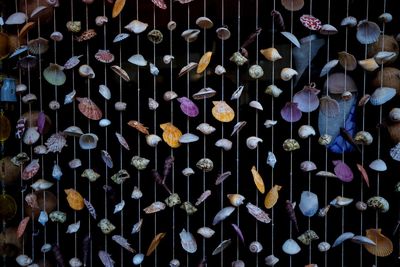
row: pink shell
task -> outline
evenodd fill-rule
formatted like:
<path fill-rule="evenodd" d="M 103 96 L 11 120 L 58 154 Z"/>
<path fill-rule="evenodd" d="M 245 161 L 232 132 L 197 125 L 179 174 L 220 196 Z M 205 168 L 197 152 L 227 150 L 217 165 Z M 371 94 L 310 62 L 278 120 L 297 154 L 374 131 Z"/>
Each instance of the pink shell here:
<path fill-rule="evenodd" d="M 24 169 L 21 175 L 21 178 L 24 180 L 28 180 L 32 178 L 39 170 L 40 169 L 39 160 L 37 159 L 33 160 L 24 168 Z"/>
<path fill-rule="evenodd" d="M 78 108 L 83 115 L 89 119 L 94 120 L 100 120 L 102 116 L 102 112 L 98 106 L 90 99 L 86 97 L 81 98 L 79 97 L 75 98 L 79 101 Z"/>
<path fill-rule="evenodd" d="M 311 86 L 305 86 L 302 90 L 296 93 L 293 97 L 293 102 L 294 102 L 298 104 L 298 109 L 303 112 L 311 112 L 315 110 L 319 107 L 319 100 L 317 96 L 317 94 L 321 91 Z"/>
<path fill-rule="evenodd" d="M 347 164 L 340 160 L 334 160 L 331 162 L 335 165 L 334 172 L 339 179 L 344 182 L 351 182 L 353 179 L 354 178 L 353 173 L 350 168 Z"/>
<path fill-rule="evenodd" d="M 164 1 L 165 0 L 151 0 L 155 5 L 161 9 L 167 9 L 167 7 Z"/>
<path fill-rule="evenodd" d="M 293 102 L 287 102 L 283 108 L 281 110 L 281 115 L 284 120 L 288 122 L 296 122 L 300 120 L 302 116 L 302 114 L 299 108 L 298 109 L 298 104 Z"/>
<path fill-rule="evenodd" d="M 307 28 L 311 30 L 317 31 L 321 29 L 321 21 L 313 16 L 311 15 L 302 15 L 300 18 L 301 23 Z"/>
<path fill-rule="evenodd" d="M 114 61 L 115 57 L 109 50 L 103 50 L 99 49 L 99 51 L 95 54 L 95 58 L 100 62 L 105 63 L 110 63 Z"/>
<path fill-rule="evenodd" d="M 176 99 L 180 102 L 180 107 L 183 113 L 190 117 L 195 117 L 199 114 L 199 110 L 195 103 L 188 98 L 186 97 L 181 97 Z"/>

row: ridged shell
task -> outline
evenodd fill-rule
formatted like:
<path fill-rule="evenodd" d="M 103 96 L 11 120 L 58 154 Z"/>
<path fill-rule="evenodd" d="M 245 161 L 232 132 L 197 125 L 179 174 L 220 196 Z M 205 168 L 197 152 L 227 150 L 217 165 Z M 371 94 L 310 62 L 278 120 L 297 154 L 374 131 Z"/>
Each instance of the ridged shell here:
<path fill-rule="evenodd" d="M 326 116 L 330 118 L 336 117 L 339 113 L 339 106 L 338 102 L 334 99 L 327 95 L 320 98 L 320 111 Z"/>
<path fill-rule="evenodd" d="M 264 206 L 268 209 L 272 208 L 276 203 L 279 197 L 278 191 L 283 187 L 279 185 L 274 185 L 267 194 L 264 201 Z"/>
<path fill-rule="evenodd" d="M 224 101 L 213 101 L 214 108 L 213 106 L 212 110 L 212 114 L 214 117 L 216 119 L 221 122 L 229 122 L 233 120 L 235 116 L 235 113 L 233 109 Z"/>
<path fill-rule="evenodd" d="M 110 63 L 114 61 L 115 57 L 109 50 L 105 50 L 99 49 L 97 53 L 95 55 L 95 59 L 102 63 Z"/>
<path fill-rule="evenodd" d="M 100 120 L 102 116 L 102 112 L 98 106 L 90 99 L 86 97 L 82 98 L 78 97 L 76 98 L 79 102 L 78 107 L 81 113 L 86 117 L 92 120 Z"/>
<path fill-rule="evenodd" d="M 363 20 L 358 23 L 356 37 L 358 41 L 362 44 L 371 44 L 377 41 L 380 35 L 381 31 L 378 25 L 374 22 L 369 21 L 365 20 Z"/>
<path fill-rule="evenodd" d="M 384 198 L 379 196 L 375 196 L 368 199 L 367 202 L 368 207 L 379 211 L 383 213 L 387 212 L 389 209 L 389 202 Z"/>
<path fill-rule="evenodd" d="M 375 242 L 376 244 L 377 245 L 364 244 L 364 248 L 370 253 L 373 255 L 380 257 L 385 257 L 390 255 L 393 251 L 393 244 L 391 240 L 387 237 L 381 233 L 381 229 L 367 229 L 366 232 L 366 237 Z"/>
<path fill-rule="evenodd" d="M 266 49 L 261 49 L 260 52 L 266 59 L 272 62 L 275 62 L 277 60 L 282 59 L 282 56 L 281 56 L 276 48 L 268 48 Z"/>
<path fill-rule="evenodd" d="M 52 85 L 56 86 L 60 86 L 64 84 L 66 80 L 66 76 L 64 72 L 63 71 L 64 69 L 65 68 L 57 64 L 51 63 L 50 63 L 48 67 L 43 71 L 43 75 L 46 81 Z"/>
<path fill-rule="evenodd" d="M 261 222 L 267 224 L 271 222 L 271 220 L 266 212 L 265 212 L 260 208 L 253 204 L 249 202 L 246 204 L 246 207 L 249 213 L 250 214 L 256 219 Z"/>
<path fill-rule="evenodd" d="M 388 87 L 379 87 L 381 88 L 377 88 L 373 93 L 370 98 L 370 103 L 373 105 L 381 105 L 392 99 L 396 94 L 396 89 Z"/>
<path fill-rule="evenodd" d="M 187 252 L 189 253 L 193 253 L 197 251 L 197 244 L 195 239 L 193 235 L 189 232 L 188 232 L 184 229 L 180 232 L 179 236 L 180 236 L 182 248 Z"/>
<path fill-rule="evenodd" d="M 67 200 L 70 207 L 75 210 L 82 210 L 84 207 L 84 202 L 83 198 L 80 193 L 75 190 L 71 188 L 72 189 L 66 189 L 64 190 L 67 195 Z"/>
<path fill-rule="evenodd" d="M 257 241 L 254 241 L 250 243 L 249 248 L 250 252 L 254 253 L 258 253 L 262 251 L 263 249 L 263 247 L 261 243 Z"/>
<path fill-rule="evenodd" d="M 339 61 L 340 65 L 345 69 L 348 71 L 353 71 L 357 66 L 357 61 L 353 55 L 347 52 L 343 51 L 342 51 L 338 53 Z"/>
<path fill-rule="evenodd" d="M 182 132 L 176 127 L 171 123 L 167 122 L 169 123 L 166 123 L 160 124 L 160 128 L 164 131 L 163 132 L 162 136 L 164 141 L 172 148 L 176 148 L 180 146 L 179 139 L 182 135 Z"/>

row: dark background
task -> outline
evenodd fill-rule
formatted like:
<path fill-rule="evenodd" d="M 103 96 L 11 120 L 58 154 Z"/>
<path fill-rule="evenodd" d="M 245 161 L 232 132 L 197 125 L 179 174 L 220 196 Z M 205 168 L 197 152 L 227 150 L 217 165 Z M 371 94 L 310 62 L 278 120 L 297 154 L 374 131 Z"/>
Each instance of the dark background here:
<path fill-rule="evenodd" d="M 139 19 L 150 24 L 148 30 L 140 35 L 137 44 L 135 33 L 118 45 L 111 42 L 119 31 L 118 18 L 111 19 L 111 5 L 107 4 L 105 10 L 109 19 L 105 37 L 102 29 L 94 24 L 94 18 L 103 13 L 103 1 L 97 1 L 87 7 L 79 1 L 74 1 L 74 19 L 84 22 L 87 10 L 89 28 L 95 28 L 98 35 L 87 43 L 74 42 L 74 55 L 84 54 L 80 62 L 89 62 L 97 76 L 89 82 L 78 75 L 76 66 L 74 73 L 77 96 L 90 96 L 104 112 L 107 105 L 108 116 L 112 123 L 108 128 L 108 150 L 114 161 L 114 168 L 107 170 L 100 156 L 100 150 L 106 147 L 105 129 L 99 127 L 97 122 L 89 122 L 76 110 L 76 124 L 86 133 L 89 129 L 99 136 L 98 148 L 89 153 L 77 147 L 77 155 L 82 161 L 82 167 L 76 171 L 77 190 L 86 198 L 90 198 L 97 211 L 97 220 L 91 219 L 93 266 L 101 265 L 96 252 L 105 249 L 104 240 L 108 239 L 108 249 L 117 265 L 130 266 L 132 255 L 126 251 L 120 257 L 120 248 L 110 237 L 122 232 L 135 249 L 145 253 L 155 233 L 166 232 L 166 237 L 161 241 L 156 254 L 145 258 L 143 266 L 166 266 L 173 257 L 173 245 L 175 240 L 175 257 L 181 261 L 181 266 L 196 266 L 203 256 L 203 248 L 210 266 L 229 266 L 236 257 L 236 247 L 240 258 L 249 266 L 264 265 L 264 258 L 271 253 L 271 225 L 257 224 L 243 205 L 224 221 L 223 225 L 211 226 L 214 215 L 229 204 L 225 195 L 237 191 L 246 197 L 246 202 L 258 203 L 261 208 L 265 196 L 256 193 L 250 171 L 259 156 L 259 172 L 263 176 L 267 193 L 271 186 L 272 169 L 265 164 L 267 153 L 273 148 L 278 161 L 273 173 L 275 184 L 283 185 L 278 202 L 273 210 L 274 228 L 274 254 L 280 259 L 279 266 L 288 266 L 290 257 L 282 252 L 281 245 L 290 235 L 290 223 L 284 207 L 285 200 L 291 198 L 299 204 L 301 192 L 309 188 L 308 175 L 299 170 L 299 163 L 308 159 L 308 141 L 297 138 L 297 129 L 308 121 L 305 113 L 299 122 L 293 123 L 293 135 L 300 143 L 301 149 L 293 153 L 293 173 L 289 171 L 290 153 L 283 151 L 281 144 L 290 136 L 290 124 L 280 118 L 279 111 L 290 98 L 290 84 L 277 80 L 276 84 L 284 91 L 271 107 L 271 97 L 262 93 L 271 82 L 271 63 L 258 56 L 266 74 L 258 82 L 259 101 L 264 105 L 264 111 L 256 113 L 246 104 L 256 98 L 257 84 L 247 76 L 247 68 L 256 62 L 257 47 L 255 42 L 248 47 L 250 64 L 239 68 L 239 84 L 236 83 L 236 66 L 227 59 L 238 49 L 238 1 L 224 1 L 224 23 L 231 30 L 232 36 L 222 44 L 215 34 L 215 29 L 221 26 L 222 1 L 207 1 L 207 16 L 213 20 L 215 27 L 207 31 L 204 49 L 202 31 L 197 41 L 188 45 L 179 35 L 187 27 L 188 6 L 173 2 L 173 20 L 177 22 L 177 29 L 172 32 L 174 61 L 171 77 L 170 66 L 162 63 L 162 56 L 170 53 L 170 34 L 166 26 L 169 20 L 169 2 L 167 10 L 153 9 L 152 1 L 139 1 Z M 204 189 L 212 189 L 212 194 L 194 215 L 187 217 L 183 210 L 169 208 L 154 215 L 147 215 L 141 210 L 156 200 L 163 201 L 169 194 L 161 187 L 155 186 L 150 170 L 155 167 L 162 173 L 164 159 L 172 152 L 164 141 L 155 150 L 146 145 L 144 136 L 125 124 L 130 120 L 139 120 L 148 127 L 150 132 L 162 135 L 159 124 L 170 121 L 170 103 L 161 99 L 164 92 L 172 88 L 180 96 L 186 95 L 188 77 L 177 78 L 180 69 L 189 61 L 197 62 L 205 51 L 214 51 L 207 73 L 206 84 L 217 91 L 217 96 L 206 101 L 195 101 L 200 109 L 199 117 L 189 119 L 180 111 L 178 102 L 174 102 L 173 123 L 185 133 L 189 124 L 189 131 L 201 136 L 198 142 L 174 150 L 174 191 L 193 204 Z M 380 175 L 380 194 L 391 203 L 389 212 L 378 215 L 380 228 L 394 243 L 394 252 L 390 256 L 378 260 L 379 266 L 398 266 L 398 236 L 391 236 L 398 219 L 398 196 L 394 191 L 399 169 L 398 164 L 391 159 L 388 152 L 393 145 L 385 128 L 381 128 L 381 158 L 388 163 L 388 171 Z M 68 136 L 68 145 L 58 157 L 64 174 L 60 182 L 60 210 L 67 212 L 67 222 L 59 227 L 60 248 L 66 262 L 75 254 L 72 246 L 76 245 L 78 258 L 82 258 L 82 240 L 89 230 L 87 209 L 76 212 L 76 219 L 82 222 L 74 243 L 74 235 L 65 234 L 68 225 L 74 222 L 74 212 L 68 207 L 63 190 L 74 186 L 74 172 L 68 168 L 68 163 L 73 157 L 74 142 Z M 108 49 L 116 55 L 115 65 L 120 61 L 131 78 L 130 82 L 122 81 L 122 99 L 129 104 L 122 116 L 122 133 L 131 147 L 131 151 L 121 150 L 113 132 L 120 132 L 120 116 L 113 106 L 119 99 L 119 79 L 107 66 L 94 60 L 94 54 L 103 47 L 104 37 Z M 352 169 L 355 175 L 354 181 L 344 185 L 343 196 L 354 198 L 354 203 L 361 199 L 361 187 L 365 200 L 377 194 L 377 174 L 368 169 L 371 187 L 363 185 L 355 164 L 361 162 L 361 155 L 357 152 L 345 153 L 345 161 Z M 236 120 L 222 125 L 211 116 L 212 100 L 221 100 L 223 91 L 227 102 L 247 125 L 239 132 L 239 170 L 236 169 L 236 136 L 228 137 Z M 104 215 L 104 191 L 105 177 L 115 174 L 121 167 L 132 175 L 121 187 L 108 180 L 115 191 L 115 198 L 108 198 L 108 217 L 117 229 L 106 239 L 96 224 Z M 70 1 L 61 1 L 61 5 L 56 11 L 56 29 L 64 33 L 64 40 L 57 44 L 57 62 L 61 65 L 72 55 L 71 34 L 66 31 L 65 24 L 72 18 Z M 319 236 L 321 240 L 313 242 L 310 249 L 303 245 L 300 253 L 292 257 L 292 266 L 305 266 L 311 254 L 312 262 L 324 267 L 324 254 L 317 251 L 317 244 L 325 238 L 324 218 L 315 216 L 310 219 L 311 227 Z M 164 42 L 155 46 L 156 64 L 160 71 L 154 83 L 147 67 L 138 69 L 126 60 L 138 50 L 148 61 L 153 62 L 153 45 L 144 35 L 153 27 L 153 10 L 155 14 L 155 28 L 164 33 Z M 364 211 L 362 226 L 360 213 L 353 204 L 343 209 L 344 231 L 365 234 L 365 229 L 375 228 L 376 214 L 373 210 Z M 346 13 L 346 0 L 331 1 L 331 24 L 339 28 L 339 33 L 330 38 L 330 59 L 336 58 L 337 52 L 345 50 L 345 30 L 339 26 Z M 328 266 L 338 266 L 343 258 L 344 266 L 360 266 L 360 245 L 347 241 L 344 246 L 331 249 L 327 254 Z M 258 1 L 258 25 L 262 30 L 258 38 L 258 49 L 271 47 L 272 23 L 270 13 L 273 1 Z M 365 165 L 377 158 L 379 107 L 368 105 L 365 110 L 366 128 L 374 137 L 374 143 L 364 149 Z M 311 191 L 319 196 L 320 207 L 342 193 L 342 182 L 330 178 L 325 196 L 325 179 L 311 174 Z M 240 44 L 256 29 L 256 0 L 241 1 Z M 206 156 L 214 161 L 214 169 L 204 175 L 194 166 L 203 155 L 203 137 L 195 128 L 203 119 L 217 128 L 216 132 L 206 138 Z M 43 243 L 44 228 L 36 222 L 25 234 L 25 253 L 41 260 L 40 248 Z M 327 219 L 327 242 L 332 244 L 342 230 L 342 210 L 331 207 Z M 325 79 L 318 76 L 327 59 L 327 46 L 322 46 L 310 67 L 311 79 L 322 90 Z M 180 245 L 179 234 L 183 228 L 193 233 L 199 246 L 197 252 L 189 255 L 186 264 L 186 254 Z M 55 114 L 46 106 L 54 97 L 55 89 L 43 79 L 43 110 L 53 121 L 51 131 L 44 136 L 45 141 L 55 130 Z M 311 158 L 321 171 L 325 165 L 325 148 L 317 144 L 318 135 L 311 138 Z M 289 65 L 289 47 L 287 39 L 275 32 L 275 41 L 284 59 L 277 62 L 276 70 Z M 293 14 L 294 33 L 299 39 L 311 33 L 298 22 L 301 15 L 309 13 L 310 1 L 306 1 L 304 8 Z M 355 38 L 356 28 L 348 31 L 348 51 L 358 59 L 364 58 L 364 47 Z M 18 199 L 19 209 L 15 217 L 6 226 L 16 226 L 21 218 L 21 198 L 19 181 L 6 186 L 6 192 Z M 59 110 L 59 131 L 73 124 L 73 107 L 70 103 Z M 386 26 L 385 34 L 397 35 L 399 10 L 395 8 L 395 1 L 387 1 L 386 10 L 392 13 L 394 20 Z M 349 4 L 349 14 L 361 20 L 366 18 L 366 1 L 353 0 Z M 136 1 L 127 1 L 121 17 L 121 28 L 136 17 Z M 328 1 L 313 1 L 312 14 L 327 23 Z M 204 13 L 202 0 L 190 3 L 190 28 L 196 28 L 195 20 Z M 139 154 L 151 160 L 147 169 L 139 173 L 130 164 L 131 157 Z M 89 186 L 87 179 L 79 177 L 82 170 L 89 167 L 89 157 L 93 169 L 102 174 L 101 178 Z M 67 82 L 57 89 L 59 102 L 72 90 L 72 70 L 66 70 Z M 383 1 L 371 0 L 368 15 L 372 22 L 383 12 Z M 263 140 L 258 150 L 249 150 L 245 144 L 246 138 L 256 134 L 256 121 L 259 135 Z M 106 77 L 113 96 L 107 103 L 97 92 L 98 85 L 103 84 Z M 196 230 L 204 224 L 216 230 L 215 235 L 204 243 Z M 231 151 L 222 152 L 213 144 L 223 135 L 234 143 Z M 44 165 L 44 178 L 51 180 L 51 171 L 55 155 L 49 154 L 42 158 Z M 3 73 L 18 77 L 15 58 L 3 61 Z M 39 96 L 39 68 L 30 70 L 31 91 Z M 191 95 L 203 87 L 204 79 L 190 74 L 189 91 Z M 308 228 L 308 219 L 296 208 L 300 232 L 293 231 L 294 239 Z M 221 241 L 230 238 L 234 241 L 222 254 L 215 256 L 210 255 Z M 51 18 L 41 22 L 41 36 L 47 38 L 55 26 Z M 56 225 L 49 221 L 46 228 L 47 243 L 56 243 Z M 155 93 L 160 106 L 156 112 L 156 118 L 147 108 L 147 99 Z M 54 61 L 54 47 L 50 42 L 50 50 L 41 58 L 42 70 Z M 357 83 L 360 97 L 363 87 L 363 70 L 358 68 L 350 74 Z M 229 100 L 232 93 L 240 84 L 245 88 L 237 110 L 235 102 Z M 258 256 L 249 252 L 248 245 L 257 238 L 265 248 Z M 140 202 L 129 198 L 133 188 L 140 183 L 144 195 Z M 282 13 L 287 31 L 290 31 L 290 15 L 277 0 L 276 9 Z M 229 170 L 233 174 L 220 186 L 213 185 L 218 174 Z M 12 137 L 6 144 L 6 155 L 15 155 L 18 142 Z M 222 78 L 213 74 L 214 66 L 223 63 L 227 70 L 222 86 Z M 275 137 L 272 141 L 271 129 L 263 127 L 264 121 L 273 117 L 279 121 L 274 128 Z M 362 248 L 363 266 L 372 266 L 375 257 Z M 245 246 L 239 241 L 230 223 L 239 224 L 245 238 Z M 309 83 L 307 69 L 294 88 L 295 93 Z M 126 203 L 122 219 L 121 214 L 112 214 L 115 204 L 120 202 L 122 196 Z M 144 221 L 141 234 L 130 235 L 131 228 L 141 217 Z M 384 119 L 389 110 L 398 104 L 397 98 L 382 106 Z M 180 172 L 188 165 L 197 172 L 187 180 Z M 343 156 L 328 152 L 327 169 L 333 171 L 332 161 Z M 17 104 L 14 111 L 6 111 L 14 126 L 19 116 Z M 367 73 L 366 92 L 371 94 L 375 88 L 368 85 L 377 73 Z M 15 12 L 15 6 L 3 1 L 3 15 Z M 317 130 L 318 115 L 316 111 L 310 114 L 311 125 Z M 358 131 L 361 127 L 362 109 L 357 108 Z M 29 38 L 37 38 L 38 32 L 36 27 L 29 33 Z M 32 253 L 32 231 L 40 230 L 33 242 L 35 248 Z M 27 83 L 27 72 L 23 71 L 21 82 Z M 45 257 L 54 265 L 54 256 L 50 253 Z M 166 183 L 172 188 L 173 179 L 169 176 Z M 39 104 L 34 103 L 31 110 L 39 110 Z M 27 106 L 22 105 L 22 112 L 30 111 Z M 8 259 L 8 264 L 13 267 L 14 259 Z M 13 32 L 15 28 L 7 26 L 6 31 Z M 29 147 L 23 145 L 23 151 L 29 152 Z M 338 65 L 334 71 L 343 71 Z M 56 187 L 49 190 L 56 194 Z M 140 101 L 140 115 L 137 105 Z M 89 58 L 85 57 L 88 48 Z"/>

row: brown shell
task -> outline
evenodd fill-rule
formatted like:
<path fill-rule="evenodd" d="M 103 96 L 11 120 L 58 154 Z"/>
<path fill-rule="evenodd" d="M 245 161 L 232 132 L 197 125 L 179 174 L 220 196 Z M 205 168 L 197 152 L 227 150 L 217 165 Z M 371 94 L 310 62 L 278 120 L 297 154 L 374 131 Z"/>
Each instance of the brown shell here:
<path fill-rule="evenodd" d="M 383 72 L 382 74 L 382 70 L 378 71 L 375 78 L 372 82 L 372 86 L 376 88 L 381 86 L 381 78 L 383 75 L 383 80 L 382 87 L 387 87 L 394 88 L 397 90 L 397 94 L 400 94 L 400 70 L 396 68 L 392 67 L 385 67 L 383 68 Z"/>
<path fill-rule="evenodd" d="M 80 193 L 75 190 L 71 188 L 72 189 L 66 189 L 64 190 L 67 195 L 67 200 L 70 207 L 75 210 L 82 210 L 84 207 L 84 200 Z"/>
<path fill-rule="evenodd" d="M 7 156 L 1 159 L 0 160 L 0 181 L 4 182 L 6 185 L 12 183 L 18 179 L 20 174 L 20 168 L 12 163 L 11 158 L 12 157 Z"/>
<path fill-rule="evenodd" d="M 30 29 L 32 29 L 35 25 L 36 22 L 30 21 L 31 22 L 27 22 L 20 31 L 19 34 L 19 39 L 23 39 L 26 35 Z"/>
<path fill-rule="evenodd" d="M 393 245 L 392 241 L 381 233 L 381 229 L 367 229 L 366 232 L 366 236 L 374 242 L 376 243 L 376 245 L 364 244 L 365 249 L 370 253 L 373 255 L 380 257 L 385 257 L 390 255 L 393 251 Z"/>
<path fill-rule="evenodd" d="M 388 122 L 387 127 L 390 137 L 394 143 L 396 143 L 400 142 L 400 122 Z"/>
<path fill-rule="evenodd" d="M 212 54 L 212 52 L 208 51 L 210 52 L 206 52 L 201 58 L 198 64 L 196 72 L 199 74 L 203 72 L 206 69 L 210 62 Z"/>
<path fill-rule="evenodd" d="M 112 18 L 114 18 L 118 16 L 120 14 L 124 7 L 126 2 L 126 0 L 116 0 L 113 7 L 112 14 Z"/>
<path fill-rule="evenodd" d="M 276 203 L 279 197 L 278 191 L 283 187 L 279 185 L 274 185 L 271 189 L 267 194 L 265 198 L 264 205 L 264 206 L 268 209 L 272 208 Z"/>
<path fill-rule="evenodd" d="M 382 51 L 382 40 L 383 42 L 383 51 L 394 52 L 396 53 L 396 56 L 391 59 L 387 62 L 385 63 L 388 64 L 393 63 L 397 59 L 399 52 L 399 46 L 396 40 L 393 36 L 385 35 L 380 35 L 378 40 L 374 43 L 368 46 L 368 57 L 374 57 L 377 53 Z"/>
<path fill-rule="evenodd" d="M 263 194 L 265 191 L 265 186 L 263 180 L 261 176 L 256 169 L 256 168 L 254 165 L 251 169 L 251 174 L 252 172 L 254 182 L 258 190 Z"/>
<path fill-rule="evenodd" d="M 339 61 L 340 65 L 345 69 L 348 71 L 353 71 L 357 66 L 357 61 L 353 55 L 347 52 L 343 51 L 338 53 Z"/>
<path fill-rule="evenodd" d="M 82 98 L 78 97 L 76 98 L 79 102 L 79 103 L 78 107 L 81 113 L 86 117 L 92 120 L 100 120 L 102 117 L 102 112 L 98 106 L 90 99 L 86 97 Z"/>
<path fill-rule="evenodd" d="M 166 123 L 160 124 L 160 128 L 163 130 L 163 134 L 162 136 L 164 141 L 172 148 L 176 148 L 180 146 L 179 138 L 182 136 L 182 132 L 176 127 L 171 123 L 167 122 L 169 123 Z"/>
<path fill-rule="evenodd" d="M 135 120 L 130 120 L 127 124 L 132 127 L 136 129 L 140 132 L 146 135 L 149 135 L 148 127 L 146 127 L 141 123 Z"/>
<path fill-rule="evenodd" d="M 151 254 L 156 248 L 160 242 L 162 238 L 165 238 L 163 237 L 167 234 L 164 232 L 157 234 L 153 239 L 151 243 L 148 248 L 147 253 L 146 251 L 146 256 L 150 256 Z"/>

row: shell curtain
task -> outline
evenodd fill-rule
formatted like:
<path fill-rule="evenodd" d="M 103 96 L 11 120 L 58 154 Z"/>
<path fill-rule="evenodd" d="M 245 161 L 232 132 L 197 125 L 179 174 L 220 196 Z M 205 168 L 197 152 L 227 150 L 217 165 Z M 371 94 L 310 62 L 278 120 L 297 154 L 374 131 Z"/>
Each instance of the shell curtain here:
<path fill-rule="evenodd" d="M 399 209 L 400 111 L 398 92 L 400 88 L 398 12 L 394 0 L 325 0 L 217 1 L 205 0 L 132 0 L 17 0 L 1 2 L 0 35 L 0 174 L 2 189 L 0 196 L 0 215 L 2 222 L 0 245 L 3 266 L 172 266 L 397 266 L 399 255 Z"/>

